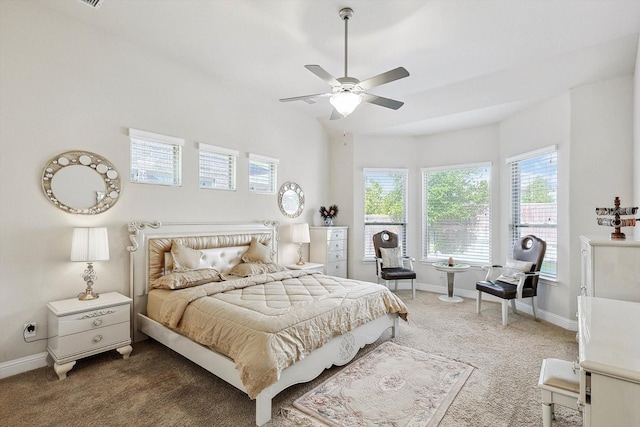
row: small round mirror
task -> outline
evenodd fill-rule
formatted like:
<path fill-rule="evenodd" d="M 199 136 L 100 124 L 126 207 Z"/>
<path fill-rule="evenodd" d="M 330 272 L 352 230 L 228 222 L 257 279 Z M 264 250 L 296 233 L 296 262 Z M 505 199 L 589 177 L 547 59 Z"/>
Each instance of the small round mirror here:
<path fill-rule="evenodd" d="M 119 175 L 112 164 L 107 160 L 93 153 L 87 152 L 69 151 L 56 156 L 48 162 L 44 169 L 42 177 L 42 188 L 48 200 L 57 207 L 66 212 L 77 214 L 97 214 L 103 212 L 112 207 L 118 199 L 121 191 Z"/>
<path fill-rule="evenodd" d="M 278 195 L 278 204 L 281 211 L 284 215 L 293 218 L 300 216 L 304 208 L 305 199 L 304 194 L 299 185 L 293 182 L 285 182 L 280 188 Z"/>

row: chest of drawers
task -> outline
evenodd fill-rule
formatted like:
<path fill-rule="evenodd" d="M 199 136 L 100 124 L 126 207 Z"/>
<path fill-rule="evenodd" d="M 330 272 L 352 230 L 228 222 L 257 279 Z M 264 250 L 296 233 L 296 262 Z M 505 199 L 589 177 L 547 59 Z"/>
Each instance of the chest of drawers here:
<path fill-rule="evenodd" d="M 75 298 L 51 302 L 47 305 L 48 309 L 48 342 L 47 349 L 54 362 L 54 369 L 60 379 L 66 378 L 66 373 L 72 369 L 78 359 L 106 351 L 116 349 L 126 359 L 132 351 L 130 331 L 130 309 L 131 299 L 115 292 L 101 294 L 96 300 L 82 301 Z"/>
<path fill-rule="evenodd" d="M 347 237 L 348 227 L 341 227 L 337 226 L 329 227 L 310 227 L 310 262 L 324 264 L 324 274 L 346 278 L 347 276 L 347 245 L 348 239 Z"/>

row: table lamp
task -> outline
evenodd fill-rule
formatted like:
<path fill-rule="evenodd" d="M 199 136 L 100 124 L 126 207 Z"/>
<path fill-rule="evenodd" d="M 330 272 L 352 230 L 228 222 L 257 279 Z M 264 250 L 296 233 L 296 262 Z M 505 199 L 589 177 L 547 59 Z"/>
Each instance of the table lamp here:
<path fill-rule="evenodd" d="M 298 249 L 299 261 L 298 259 L 297 265 L 304 265 L 305 263 L 302 259 L 302 244 L 311 242 L 310 241 L 309 225 L 306 223 L 299 224 L 293 224 L 291 227 L 292 238 L 292 242 L 299 244 Z"/>
<path fill-rule="evenodd" d="M 106 227 L 98 227 L 96 228 L 74 228 L 70 257 L 71 261 L 83 262 L 87 262 L 87 269 L 83 272 L 82 276 L 87 286 L 85 292 L 78 295 L 78 300 L 90 300 L 100 297 L 93 291 L 92 287 L 97 276 L 93 267 L 93 262 L 98 261 L 109 261 L 109 255 L 108 235 Z"/>

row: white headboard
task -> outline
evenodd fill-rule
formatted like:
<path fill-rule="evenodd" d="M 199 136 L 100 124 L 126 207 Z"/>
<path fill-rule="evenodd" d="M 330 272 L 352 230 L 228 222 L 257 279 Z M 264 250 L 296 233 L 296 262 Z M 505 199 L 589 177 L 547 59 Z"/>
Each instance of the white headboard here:
<path fill-rule="evenodd" d="M 250 223 L 170 223 L 134 221 L 128 224 L 129 237 L 132 244 L 126 248 L 130 253 L 130 296 L 133 300 L 132 309 L 132 317 L 135 336 L 137 329 L 137 313 L 146 313 L 146 294 L 149 280 L 159 277 L 164 270 L 165 254 L 171 251 L 171 242 L 175 240 L 195 249 L 220 248 L 228 247 L 249 246 L 251 239 L 255 237 L 262 243 L 271 248 L 276 264 L 278 253 L 278 223 L 273 221 Z"/>

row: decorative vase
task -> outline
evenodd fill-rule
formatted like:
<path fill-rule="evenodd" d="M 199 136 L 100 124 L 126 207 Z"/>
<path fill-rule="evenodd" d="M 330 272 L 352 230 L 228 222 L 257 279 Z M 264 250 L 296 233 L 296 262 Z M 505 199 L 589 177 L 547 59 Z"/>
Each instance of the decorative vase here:
<path fill-rule="evenodd" d="M 328 217 L 324 219 L 324 222 L 325 226 L 332 226 L 334 225 L 333 220 L 333 218 L 330 218 Z"/>

